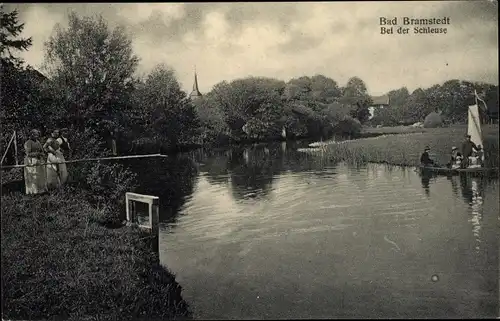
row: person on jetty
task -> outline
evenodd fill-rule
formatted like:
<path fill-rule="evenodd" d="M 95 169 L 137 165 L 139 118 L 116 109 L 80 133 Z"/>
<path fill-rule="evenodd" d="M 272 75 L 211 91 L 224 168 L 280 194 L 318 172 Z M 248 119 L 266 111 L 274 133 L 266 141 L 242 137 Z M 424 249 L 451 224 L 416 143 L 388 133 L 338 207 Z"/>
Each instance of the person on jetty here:
<path fill-rule="evenodd" d="M 477 150 L 478 148 L 475 144 L 475 143 L 471 141 L 471 136 L 467 134 L 466 133 L 464 140 L 462 144 L 462 155 L 463 157 L 462 168 L 464 168 L 468 167 L 469 163 L 469 159 L 472 155 L 473 150 Z"/>
<path fill-rule="evenodd" d="M 471 156 L 469 156 L 468 161 L 468 168 L 476 168 L 480 167 L 479 162 L 478 156 L 476 151 L 473 151 Z"/>
<path fill-rule="evenodd" d="M 58 139 L 60 135 L 57 129 L 51 133 L 51 137 L 49 137 L 43 147 L 48 154 L 47 159 L 47 186 L 49 189 L 54 188 L 58 188 L 62 186 L 67 180 L 68 174 L 63 153 L 62 153 Z"/>
<path fill-rule="evenodd" d="M 39 140 L 40 136 L 40 132 L 36 129 L 32 129 L 29 135 L 29 139 L 24 143 L 25 157 L 24 161 L 25 165 L 36 165 L 34 166 L 28 166 L 24 167 L 25 186 L 26 194 L 41 194 L 47 192 L 46 168 L 43 164 L 45 155 L 43 147 Z"/>
<path fill-rule="evenodd" d="M 452 169 L 456 169 L 461 168 L 462 164 L 463 158 L 460 152 L 457 152 L 457 153 L 454 164 L 453 162 L 451 166 Z"/>
<path fill-rule="evenodd" d="M 476 152 L 478 159 L 478 163 L 480 167 L 483 167 L 484 165 L 483 161 L 484 159 L 484 150 L 483 150 L 481 145 L 477 145 L 477 149 Z"/>
<path fill-rule="evenodd" d="M 422 166 L 426 166 L 427 167 L 436 165 L 434 161 L 429 157 L 430 147 L 428 146 L 426 146 L 420 158 L 420 162 Z"/>
<path fill-rule="evenodd" d="M 67 138 L 68 134 L 68 130 L 67 128 L 63 128 L 62 130 L 61 128 L 61 134 L 57 140 L 59 142 L 61 150 L 63 153 L 65 159 L 69 159 L 71 157 L 72 151 Z"/>

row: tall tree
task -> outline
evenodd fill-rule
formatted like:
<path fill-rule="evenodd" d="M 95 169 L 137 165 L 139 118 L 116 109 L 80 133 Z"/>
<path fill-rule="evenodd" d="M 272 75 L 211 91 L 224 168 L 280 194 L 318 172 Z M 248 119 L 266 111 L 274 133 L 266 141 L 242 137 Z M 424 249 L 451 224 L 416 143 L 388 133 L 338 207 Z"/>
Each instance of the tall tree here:
<path fill-rule="evenodd" d="M 393 90 L 388 93 L 390 104 L 389 108 L 383 108 L 387 110 L 380 115 L 384 117 L 376 117 L 383 119 L 388 119 L 387 115 L 391 119 L 391 123 L 397 123 L 402 122 L 406 123 L 409 122 L 409 118 L 407 105 L 407 101 L 410 96 L 409 90 L 405 87 L 395 90 Z M 380 114 L 381 110 L 377 112 L 379 112 Z"/>
<path fill-rule="evenodd" d="M 312 77 L 303 76 L 303 77 L 292 79 L 286 84 L 284 95 L 285 100 L 314 101 L 324 103 L 326 104 L 336 102 L 341 95 L 340 89 L 336 81 L 323 75 L 316 75 Z"/>
<path fill-rule="evenodd" d="M 353 77 L 348 80 L 346 86 L 342 89 L 343 96 L 341 102 L 348 105 L 352 106 L 351 116 L 358 119 L 362 123 L 368 120 L 370 114 L 368 108 L 372 101 L 370 96 L 368 93 L 367 88 L 363 80 L 358 77 Z"/>
<path fill-rule="evenodd" d="M 2 151 L 6 148 L 14 130 L 18 131 L 19 140 L 23 139 L 24 129 L 29 128 L 34 125 L 38 125 L 40 120 L 39 115 L 40 106 L 32 104 L 37 101 L 40 87 L 35 76 L 35 72 L 30 68 L 23 67 L 24 61 L 16 55 L 19 52 L 28 50 L 32 43 L 31 37 L 27 38 L 21 37 L 24 27 L 24 23 L 19 22 L 17 10 L 6 12 L 3 4 L 0 4 L 0 59 L 1 63 L 0 68 L 1 72 L 0 81 L 0 118 L 2 122 L 0 140 Z M 4 161 L 8 163 L 14 163 L 14 153 L 10 152 Z"/>
<path fill-rule="evenodd" d="M 230 83 L 222 82 L 213 87 L 213 91 L 219 104 L 218 108 L 223 111 L 225 120 L 233 135 L 238 136 L 246 135 L 254 137 L 262 137 L 280 132 L 281 128 L 278 123 L 282 115 L 283 105 L 281 97 L 284 93 L 285 83 L 276 79 L 260 77 L 247 77 L 249 78 L 235 80 Z"/>
<path fill-rule="evenodd" d="M 419 88 L 414 90 L 408 99 L 407 103 L 409 112 L 410 119 L 413 121 L 423 121 L 427 114 L 433 109 L 428 107 L 426 93 L 423 89 Z"/>
<path fill-rule="evenodd" d="M 182 91 L 173 69 L 165 65 L 161 64 L 156 66 L 148 76 L 144 84 L 138 93 L 140 99 L 138 113 L 140 116 L 145 136 L 150 138 L 168 148 L 174 148 L 180 145 L 185 144 L 193 143 L 198 134 L 199 122 L 194 106 L 187 97 L 186 93 Z"/>
<path fill-rule="evenodd" d="M 134 83 L 134 76 L 138 63 L 138 59 L 132 52 L 131 40 L 127 37 L 123 28 L 117 27 L 111 31 L 102 16 L 88 17 L 80 17 L 72 12 L 69 16 L 69 24 L 65 30 L 59 24 L 55 28 L 55 34 L 45 43 L 46 53 L 44 65 L 60 97 L 63 97 L 63 104 L 66 111 L 61 118 L 71 118 L 75 126 L 81 131 L 90 127 L 100 141 L 111 130 L 120 129 L 123 125 L 123 113 L 126 111 Z"/>
<path fill-rule="evenodd" d="M 18 17 L 18 11 L 14 10 L 8 13 L 4 10 L 4 5 L 0 3 L 0 56 L 3 68 L 7 65 L 17 68 L 21 67 L 23 60 L 13 54 L 13 51 L 26 51 L 32 44 L 32 38 L 21 38 L 20 36 L 24 28 L 24 23 L 20 23 Z"/>

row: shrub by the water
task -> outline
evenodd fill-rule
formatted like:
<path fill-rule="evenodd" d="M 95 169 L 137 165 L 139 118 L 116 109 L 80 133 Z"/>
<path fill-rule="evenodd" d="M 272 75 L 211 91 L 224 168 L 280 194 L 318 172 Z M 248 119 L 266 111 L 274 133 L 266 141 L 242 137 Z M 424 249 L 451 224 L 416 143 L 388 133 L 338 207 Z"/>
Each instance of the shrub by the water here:
<path fill-rule="evenodd" d="M 349 116 L 347 116 L 340 120 L 334 128 L 334 132 L 337 134 L 343 135 L 347 135 L 351 136 L 359 134 L 361 132 L 362 126 L 359 120 L 356 119 Z"/>
<path fill-rule="evenodd" d="M 108 222 L 119 221 L 121 220 L 120 213 L 124 207 L 125 197 L 125 193 L 133 191 L 137 184 L 137 175 L 133 172 L 125 168 L 122 164 L 97 162 L 90 165 L 87 174 L 85 184 L 89 192 L 89 197 L 98 204 L 106 204 L 110 210 L 104 220 Z"/>

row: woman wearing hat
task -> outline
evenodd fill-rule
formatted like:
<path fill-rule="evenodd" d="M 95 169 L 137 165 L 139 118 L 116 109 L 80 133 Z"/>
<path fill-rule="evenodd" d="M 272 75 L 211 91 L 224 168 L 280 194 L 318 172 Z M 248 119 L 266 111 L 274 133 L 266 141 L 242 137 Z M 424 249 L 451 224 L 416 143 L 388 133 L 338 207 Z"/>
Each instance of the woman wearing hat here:
<path fill-rule="evenodd" d="M 421 165 L 424 166 L 432 166 L 436 163 L 430 158 L 429 154 L 430 148 L 429 146 L 426 146 L 420 158 Z"/>

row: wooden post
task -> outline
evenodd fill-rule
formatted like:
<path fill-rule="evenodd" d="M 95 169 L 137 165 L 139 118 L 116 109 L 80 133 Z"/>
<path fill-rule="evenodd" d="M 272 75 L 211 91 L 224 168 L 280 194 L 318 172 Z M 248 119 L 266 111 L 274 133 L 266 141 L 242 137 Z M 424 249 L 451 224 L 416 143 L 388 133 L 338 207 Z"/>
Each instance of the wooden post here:
<path fill-rule="evenodd" d="M 17 139 L 17 133 L 18 132 L 14 131 L 14 141 L 15 157 L 15 164 L 18 165 L 19 165 L 18 162 L 18 156 Z"/>
<path fill-rule="evenodd" d="M 152 202 L 149 206 L 149 217 L 151 226 L 152 240 L 152 251 L 158 255 L 158 260 L 159 258 L 159 198 L 157 198 L 152 200 Z"/>

